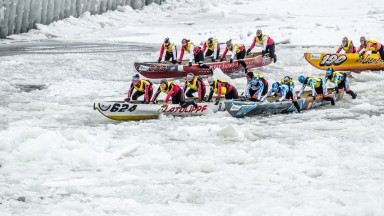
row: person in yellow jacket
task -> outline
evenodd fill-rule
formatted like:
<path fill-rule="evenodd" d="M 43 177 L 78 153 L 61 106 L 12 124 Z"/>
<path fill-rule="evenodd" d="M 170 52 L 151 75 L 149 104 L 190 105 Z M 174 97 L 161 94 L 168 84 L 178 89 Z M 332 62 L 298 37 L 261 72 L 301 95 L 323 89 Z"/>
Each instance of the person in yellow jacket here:
<path fill-rule="evenodd" d="M 149 103 L 153 94 L 153 89 L 152 84 L 151 82 L 147 80 L 141 79 L 140 78 L 138 74 L 137 74 L 132 77 L 132 82 L 130 88 L 128 92 L 128 96 L 125 100 L 126 102 L 130 102 L 132 98 L 132 100 L 137 100 L 137 98 L 143 95 L 144 95 L 144 103 Z M 134 89 L 136 90 L 134 94 L 132 95 Z"/>
<path fill-rule="evenodd" d="M 359 52 L 359 57 L 361 57 L 366 53 L 369 51 L 373 52 L 371 53 L 375 53 L 379 52 L 382 60 L 384 60 L 384 48 L 382 45 L 382 44 L 375 40 L 369 39 L 371 40 L 367 40 L 363 35 L 361 38 L 360 36 L 360 42 L 361 44 L 357 51 L 358 54 Z"/>
<path fill-rule="evenodd" d="M 204 53 L 206 50 L 205 57 L 212 56 L 212 62 L 214 62 L 218 59 L 220 58 L 220 46 L 217 40 L 211 37 L 204 43 L 202 50 Z"/>
<path fill-rule="evenodd" d="M 298 80 L 302 85 L 302 87 L 299 93 L 298 94 L 298 98 L 300 98 L 300 96 L 304 91 L 306 87 L 307 86 L 311 87 L 312 92 L 312 96 L 314 100 L 316 99 L 317 95 L 323 95 L 323 99 L 327 101 L 330 101 L 332 106 L 336 105 L 335 104 L 335 102 L 332 96 L 330 96 L 326 97 L 327 93 L 325 86 L 321 78 L 315 77 L 306 77 L 302 75 L 300 75 L 298 79 Z"/>
<path fill-rule="evenodd" d="M 225 98 L 228 99 L 238 99 L 238 92 L 236 88 L 232 85 L 227 82 L 222 81 L 217 79 L 212 78 L 214 77 L 209 77 L 208 80 L 208 82 L 210 86 L 210 92 L 207 101 L 208 102 L 212 99 L 213 95 L 213 93 L 216 93 L 218 98 L 222 97 L 221 96 L 221 95 L 225 95 Z"/>
<path fill-rule="evenodd" d="M 256 32 L 256 36 L 253 41 L 253 42 L 247 52 L 248 55 L 255 46 L 256 45 L 261 45 L 262 47 L 262 56 L 263 56 L 267 53 L 269 53 L 269 55 L 273 60 L 275 64 L 277 60 L 277 58 L 275 54 L 275 43 L 274 41 L 269 35 L 265 34 L 262 33 L 262 30 L 258 29 Z"/>
<path fill-rule="evenodd" d="M 171 43 L 169 37 L 165 38 L 164 42 L 161 47 L 160 54 L 160 55 L 157 62 L 160 63 L 162 59 L 164 51 L 165 51 L 165 56 L 164 60 L 166 61 L 170 61 L 168 60 L 172 59 L 172 64 L 176 64 L 177 62 L 177 50 L 175 45 L 172 41 Z"/>
<path fill-rule="evenodd" d="M 344 50 L 345 53 L 356 53 L 356 49 L 353 44 L 352 40 L 350 40 L 346 37 L 343 37 L 342 42 L 342 43 L 336 52 L 336 53 L 340 53 L 340 51 Z"/>
<path fill-rule="evenodd" d="M 206 86 L 202 78 L 198 76 L 196 76 L 192 73 L 188 73 L 184 88 L 184 94 L 186 91 L 186 95 L 188 98 L 192 98 L 193 97 L 193 93 L 198 92 L 198 100 L 199 102 L 202 101 L 205 95 L 206 91 Z M 189 89 L 187 92 L 187 88 L 189 87 Z"/>
<path fill-rule="evenodd" d="M 249 72 L 246 64 L 244 61 L 245 55 L 246 54 L 245 47 L 243 44 L 237 43 L 239 44 L 234 43 L 233 44 L 231 39 L 226 42 L 226 48 L 220 60 L 221 63 L 226 57 L 227 52 L 230 51 L 232 52 L 232 55 L 230 59 L 230 63 L 232 63 L 235 55 L 236 55 L 239 64 L 240 64 L 244 67 L 245 73 Z"/>

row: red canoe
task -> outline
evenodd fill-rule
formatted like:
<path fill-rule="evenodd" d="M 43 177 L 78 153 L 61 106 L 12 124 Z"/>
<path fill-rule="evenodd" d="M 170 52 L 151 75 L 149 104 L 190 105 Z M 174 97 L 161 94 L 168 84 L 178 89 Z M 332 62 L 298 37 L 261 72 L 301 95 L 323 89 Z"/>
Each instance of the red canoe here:
<path fill-rule="evenodd" d="M 166 78 L 185 77 L 188 73 L 192 73 L 195 75 L 210 75 L 212 74 L 209 69 L 201 68 L 197 64 L 193 64 L 190 68 L 188 65 L 188 61 L 183 61 L 183 64 L 180 65 L 176 64 L 172 64 L 152 62 L 135 62 L 134 65 L 135 69 L 142 75 L 146 77 L 151 79 L 162 78 Z M 240 71 L 244 71 L 243 67 L 235 59 L 232 64 L 228 61 L 219 62 L 210 62 L 212 58 L 206 58 L 205 64 L 206 64 L 212 67 L 212 69 L 219 68 L 225 73 L 231 73 Z M 251 53 L 250 55 L 246 56 L 244 60 L 247 65 L 248 69 L 250 69 L 267 65 L 271 63 L 271 58 L 267 56 L 262 57 L 260 53 Z"/>

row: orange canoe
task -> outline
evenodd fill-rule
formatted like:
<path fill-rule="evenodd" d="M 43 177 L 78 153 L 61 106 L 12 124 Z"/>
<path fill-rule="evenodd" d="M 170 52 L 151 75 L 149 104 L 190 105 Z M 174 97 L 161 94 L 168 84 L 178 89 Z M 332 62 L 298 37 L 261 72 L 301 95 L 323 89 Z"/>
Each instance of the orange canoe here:
<path fill-rule="evenodd" d="M 325 53 L 304 53 L 305 59 L 313 66 L 321 70 L 325 70 L 328 67 L 333 67 L 334 70 L 339 71 L 349 71 L 358 72 L 366 70 L 384 70 L 384 62 L 381 58 L 379 54 L 366 54 L 360 59 L 358 54 L 347 54 Z"/>

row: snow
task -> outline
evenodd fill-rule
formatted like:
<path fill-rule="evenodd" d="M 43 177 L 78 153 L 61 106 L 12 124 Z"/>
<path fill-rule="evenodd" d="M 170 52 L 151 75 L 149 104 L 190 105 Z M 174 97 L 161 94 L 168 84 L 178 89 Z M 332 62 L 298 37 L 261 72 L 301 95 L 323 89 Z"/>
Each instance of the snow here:
<path fill-rule="evenodd" d="M 359 96 L 354 100 L 348 95 L 333 107 L 325 107 L 301 113 L 237 119 L 224 112 L 198 117 L 181 117 L 161 116 L 160 119 L 134 122 L 118 122 L 109 120 L 92 109 L 93 101 L 109 98 L 125 98 L 133 71 L 133 61 L 157 60 L 160 46 L 165 37 L 169 37 L 180 47 L 181 38 L 187 37 L 199 44 L 212 35 L 222 43 L 230 38 L 249 46 L 257 29 L 261 29 L 277 42 L 286 41 L 291 43 L 276 45 L 278 62 L 256 70 L 270 80 L 279 80 L 285 75 L 291 75 L 296 82 L 298 75 L 324 76 L 324 72 L 309 65 L 303 58 L 303 52 L 335 51 L 345 35 L 357 44 L 361 35 L 383 42 L 384 12 L 376 0 L 352 1 L 258 0 L 220 0 L 210 1 L 170 0 L 161 5 L 150 5 L 139 11 L 126 7 L 100 15 L 85 14 L 79 18 L 71 17 L 23 34 L 11 36 L 12 40 L 1 40 L 0 67 L 0 166 L 0 215 L 72 215 L 242 215 L 360 215 L 380 216 L 384 211 L 384 151 L 383 116 L 384 98 L 383 71 L 352 74 L 351 87 Z M 241 92 L 246 85 L 242 74 L 236 74 L 230 80 Z"/>

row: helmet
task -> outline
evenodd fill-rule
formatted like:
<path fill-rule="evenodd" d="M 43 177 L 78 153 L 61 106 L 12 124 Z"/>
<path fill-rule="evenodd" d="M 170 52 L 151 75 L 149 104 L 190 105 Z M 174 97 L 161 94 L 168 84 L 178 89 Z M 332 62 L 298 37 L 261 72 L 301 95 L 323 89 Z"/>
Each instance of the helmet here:
<path fill-rule="evenodd" d="M 132 82 L 136 82 L 140 80 L 140 78 L 138 74 L 134 75 L 132 78 Z"/>
<path fill-rule="evenodd" d="M 332 67 L 328 67 L 327 69 L 326 67 L 326 75 L 328 76 L 332 74 L 333 70 L 333 68 Z"/>
<path fill-rule="evenodd" d="M 227 41 L 226 44 L 227 47 L 232 45 L 231 39 Z"/>
<path fill-rule="evenodd" d="M 187 44 L 187 39 L 183 38 L 181 43 L 183 44 Z"/>
<path fill-rule="evenodd" d="M 283 83 L 282 81 L 282 83 L 286 84 L 284 83 L 290 83 L 292 79 L 288 76 L 286 76 L 282 78 Z"/>
<path fill-rule="evenodd" d="M 253 85 L 259 85 L 259 83 L 260 79 L 258 77 L 254 77 L 251 82 L 252 82 Z"/>
<path fill-rule="evenodd" d="M 276 81 L 274 84 L 273 82 L 271 89 L 272 91 L 276 91 L 279 87 L 279 85 Z"/>
<path fill-rule="evenodd" d="M 187 76 L 187 81 L 192 81 L 194 77 L 194 74 L 192 73 L 188 73 Z"/>
<path fill-rule="evenodd" d="M 259 38 L 262 34 L 262 30 L 258 29 L 256 32 L 256 34 Z"/>
<path fill-rule="evenodd" d="M 366 38 L 363 36 L 360 37 L 360 41 L 363 45 L 363 42 L 365 45 L 366 41 Z"/>
<path fill-rule="evenodd" d="M 211 44 L 212 44 L 213 40 L 213 38 L 211 37 L 208 38 L 208 43 Z"/>
<path fill-rule="evenodd" d="M 208 80 L 208 82 L 211 86 L 211 83 L 214 83 L 214 78 L 213 77 L 209 77 Z"/>
<path fill-rule="evenodd" d="M 342 42 L 342 44 L 345 48 L 348 44 L 348 38 L 347 37 L 343 37 Z"/>
<path fill-rule="evenodd" d="M 301 75 L 298 77 L 298 81 L 301 83 L 304 83 L 306 79 L 303 75 Z"/>
<path fill-rule="evenodd" d="M 167 80 L 166 79 L 162 79 L 160 82 L 160 84 L 167 84 Z"/>
<path fill-rule="evenodd" d="M 248 72 L 246 75 L 246 77 L 252 79 L 254 77 L 254 73 L 252 72 Z"/>
<path fill-rule="evenodd" d="M 167 37 L 164 39 L 164 43 L 169 43 L 170 41 L 171 40 Z"/>

